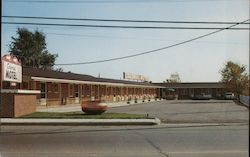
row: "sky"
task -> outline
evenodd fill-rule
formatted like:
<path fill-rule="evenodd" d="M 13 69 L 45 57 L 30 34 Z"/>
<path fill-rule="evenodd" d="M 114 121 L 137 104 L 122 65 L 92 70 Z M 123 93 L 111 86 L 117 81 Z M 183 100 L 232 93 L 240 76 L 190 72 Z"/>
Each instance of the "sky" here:
<path fill-rule="evenodd" d="M 247 66 L 247 71 L 249 71 L 249 31 L 243 30 L 225 30 L 209 36 L 178 46 L 144 55 L 126 59 L 95 64 L 89 64 L 66 66 L 56 66 L 56 68 L 61 67 L 65 71 L 107 78 L 122 79 L 123 72 L 144 75 L 154 82 L 161 82 L 169 78 L 171 74 L 176 73 L 180 75 L 182 82 L 215 82 L 220 81 L 221 77 L 220 71 L 228 60 Z M 39 3 L 30 2 L 19 0 L 2 0 L 2 16 L 31 16 L 54 17 L 79 18 L 110 19 L 145 20 L 176 21 L 206 21 L 229 22 L 240 22 L 249 19 L 249 0 L 91 0 L 65 1 L 61 3 L 55 3 L 56 0 L 49 2 L 44 1 Z M 2 35 L 1 51 L 2 55 L 8 53 L 8 46 L 12 40 L 11 37 L 16 35 L 16 31 L 18 27 L 24 27 L 32 31 L 37 29 L 46 35 L 47 48 L 49 52 L 58 54 L 56 64 L 93 61 L 135 54 L 172 45 L 187 40 L 212 32 L 217 30 L 186 30 L 164 29 L 135 29 L 101 28 L 71 27 L 13 25 L 2 24 Z M 228 27 L 229 25 L 173 24 L 123 23 L 99 22 L 92 22 L 86 21 L 82 22 L 74 21 L 46 20 L 41 21 L 28 19 L 10 19 L 2 17 L 2 21 L 9 22 L 33 22 L 56 23 L 83 24 L 110 25 L 162 26 L 211 27 Z M 240 27 L 249 27 L 247 24 Z"/>

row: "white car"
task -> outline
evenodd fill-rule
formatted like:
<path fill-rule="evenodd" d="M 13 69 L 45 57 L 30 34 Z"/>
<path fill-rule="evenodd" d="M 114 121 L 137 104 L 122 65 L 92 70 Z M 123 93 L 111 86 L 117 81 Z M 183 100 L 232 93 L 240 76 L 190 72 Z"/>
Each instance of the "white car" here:
<path fill-rule="evenodd" d="M 224 99 L 228 100 L 232 100 L 236 98 L 235 97 L 234 93 L 230 92 L 226 92 L 225 94 L 224 92 Z"/>

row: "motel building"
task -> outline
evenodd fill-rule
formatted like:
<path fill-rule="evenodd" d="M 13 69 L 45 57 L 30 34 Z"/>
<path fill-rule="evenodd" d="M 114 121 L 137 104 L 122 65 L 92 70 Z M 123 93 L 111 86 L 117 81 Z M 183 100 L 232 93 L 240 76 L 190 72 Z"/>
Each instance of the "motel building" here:
<path fill-rule="evenodd" d="M 8 112 L 7 117 L 16 116 L 34 112 L 37 107 L 48 107 L 72 104 L 80 104 L 89 101 L 100 101 L 109 104 L 120 102 L 129 103 L 134 103 L 154 101 L 158 97 L 160 97 L 160 92 L 161 88 L 166 88 L 158 85 L 147 82 L 122 80 L 104 78 L 94 77 L 89 75 L 70 73 L 72 72 L 59 72 L 34 68 L 22 67 L 20 62 L 15 58 L 8 55 L 2 56 L 1 71 L 2 75 L 1 80 L 1 99 L 2 107 L 1 111 L 6 110 L 5 113 Z M 23 113 L 14 113 L 20 110 L 28 110 Z M 9 109 L 11 105 L 13 109 Z"/>
<path fill-rule="evenodd" d="M 1 81 L 1 96 L 0 117 L 16 117 L 35 112 L 37 107 L 52 107 L 73 104 L 79 104 L 90 101 L 97 101 L 106 102 L 109 106 L 118 103 L 139 103 L 153 101 L 159 98 L 170 99 L 191 99 L 202 93 L 207 95 L 211 95 L 211 99 L 218 99 L 222 98 L 224 92 L 226 91 L 223 84 L 217 82 L 211 83 L 151 83 L 147 81 L 142 81 L 141 75 L 135 75 L 137 80 L 138 81 L 133 81 L 113 79 L 94 77 L 89 75 L 79 74 L 68 72 L 60 72 L 26 67 L 22 67 L 20 62 L 16 58 L 9 55 L 6 55 L 1 58 Z M 132 79 L 129 73 L 124 74 L 124 79 Z"/>
<path fill-rule="evenodd" d="M 139 82 L 120 80 L 101 78 L 94 77 L 89 75 L 77 74 L 69 72 L 59 72 L 47 70 L 38 69 L 34 68 L 27 68 L 23 67 L 22 70 L 23 75 L 22 82 L 17 84 L 14 88 L 9 82 L 3 82 L 3 88 L 6 89 L 11 89 L 11 88 L 27 90 L 37 90 L 41 92 L 37 96 L 37 104 L 40 105 L 50 106 L 72 104 L 78 104 L 84 101 L 95 101 L 114 102 L 118 102 L 125 101 L 123 102 L 138 100 L 138 101 L 147 100 L 151 100 L 155 99 L 160 92 L 160 86 L 146 82 Z"/>

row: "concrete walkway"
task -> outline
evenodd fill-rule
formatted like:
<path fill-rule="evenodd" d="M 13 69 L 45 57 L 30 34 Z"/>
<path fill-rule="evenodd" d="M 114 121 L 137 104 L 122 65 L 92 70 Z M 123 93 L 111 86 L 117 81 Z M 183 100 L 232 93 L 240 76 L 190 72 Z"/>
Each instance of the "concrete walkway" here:
<path fill-rule="evenodd" d="M 45 107 L 47 106 L 38 106 L 36 110 L 38 112 L 74 112 L 81 111 L 81 105 L 79 104 L 71 104 L 71 105 L 55 106 Z"/>
<path fill-rule="evenodd" d="M 0 120 L 0 124 L 5 125 L 71 125 L 69 126 L 74 125 L 157 125 L 161 123 L 161 122 L 158 118 L 150 119 L 34 119 L 28 118 L 30 119 L 20 118 L 1 118 Z"/>
<path fill-rule="evenodd" d="M 82 111 L 81 109 L 81 105 L 79 104 L 69 104 L 69 105 L 53 106 L 48 107 L 44 106 L 38 106 L 36 111 L 39 112 L 73 112 Z M 138 105 L 143 104 L 141 105 L 145 104 L 150 103 L 148 102 L 150 101 L 145 102 L 139 101 L 137 102 L 139 103 L 136 103 L 132 101 L 128 104 L 127 102 L 107 102 L 107 104 L 108 108 L 112 108 L 116 107 L 127 106 L 138 104 Z M 156 100 L 151 100 L 150 102 L 151 102 L 153 102 Z"/>

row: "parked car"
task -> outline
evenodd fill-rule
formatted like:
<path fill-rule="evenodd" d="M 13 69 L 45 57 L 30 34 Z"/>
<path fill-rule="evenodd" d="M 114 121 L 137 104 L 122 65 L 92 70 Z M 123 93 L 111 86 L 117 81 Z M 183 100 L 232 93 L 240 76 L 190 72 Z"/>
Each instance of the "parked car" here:
<path fill-rule="evenodd" d="M 211 94 L 199 93 L 201 94 L 194 95 L 193 99 L 198 100 L 208 100 L 212 98 L 212 95 Z"/>
<path fill-rule="evenodd" d="M 224 99 L 229 100 L 234 100 L 235 98 L 235 97 L 234 93 L 230 92 L 226 92 L 225 94 L 224 92 Z"/>

